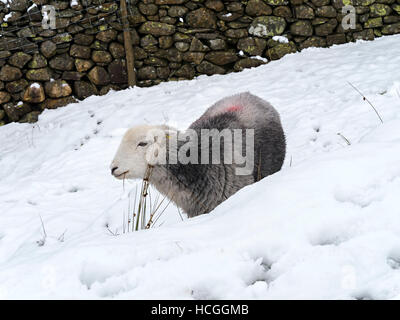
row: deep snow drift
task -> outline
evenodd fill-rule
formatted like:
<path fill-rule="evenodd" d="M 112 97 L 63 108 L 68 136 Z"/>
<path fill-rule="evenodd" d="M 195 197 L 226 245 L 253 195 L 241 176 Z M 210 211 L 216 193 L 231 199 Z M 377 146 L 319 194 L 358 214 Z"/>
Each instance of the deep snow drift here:
<path fill-rule="evenodd" d="M 388 299 L 400 297 L 400 36 L 390 36 L 371 42 L 358 42 L 325 49 L 309 49 L 258 68 L 224 76 L 203 77 L 190 81 L 165 83 L 151 88 L 136 88 L 89 99 L 68 107 L 44 112 L 37 124 L 11 124 L 0 128 L 0 298 L 181 298 L 188 299 L 253 298 Z M 123 215 L 127 208 L 127 195 L 136 182 L 125 182 L 125 187 L 110 175 L 108 167 L 126 128 L 141 123 L 167 123 L 182 129 L 186 127 L 214 102 L 227 95 L 247 90 L 272 103 L 280 113 L 287 136 L 287 160 L 280 172 L 242 190 L 207 215 L 181 221 L 177 209 L 170 205 L 154 229 L 121 235 Z M 346 81 L 362 91 L 374 105 L 384 120 L 383 124 L 365 100 Z M 41 218 L 47 235 L 44 242 Z M 112 236 L 105 225 L 119 236 Z"/>

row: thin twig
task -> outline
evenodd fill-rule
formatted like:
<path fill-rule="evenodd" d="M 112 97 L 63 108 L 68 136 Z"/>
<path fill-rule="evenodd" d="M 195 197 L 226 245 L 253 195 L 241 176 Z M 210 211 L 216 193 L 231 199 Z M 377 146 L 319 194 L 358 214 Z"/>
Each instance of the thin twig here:
<path fill-rule="evenodd" d="M 111 230 L 108 226 L 107 229 L 112 236 L 118 236 L 119 234 L 118 235 L 118 230 L 114 231 L 116 232 L 111 231 Z"/>
<path fill-rule="evenodd" d="M 159 213 L 154 222 L 153 225 L 155 225 L 155 224 L 165 211 L 171 202 L 172 202 L 173 198 L 172 198 L 170 199 L 169 200 L 169 201 L 162 211 Z"/>
<path fill-rule="evenodd" d="M 37 243 L 39 246 L 43 246 L 46 243 L 47 235 L 43 220 L 40 214 L 39 213 L 39 217 L 41 221 L 41 224 L 43 232 L 43 237 L 42 239 L 37 241 Z"/>
<path fill-rule="evenodd" d="M 152 210 L 152 213 L 150 215 L 149 220 L 146 226 L 146 229 L 149 229 L 151 225 L 152 223 L 153 225 L 156 221 L 155 220 L 153 224 L 153 218 L 154 216 L 158 211 L 164 201 L 167 197 L 168 196 L 164 196 L 163 200 L 160 202 L 154 210 Z M 167 205 L 168 207 L 168 204 Z"/>
<path fill-rule="evenodd" d="M 350 141 L 343 135 L 341 133 L 337 133 L 337 135 L 338 135 L 348 144 L 346 145 L 351 145 Z"/>
<path fill-rule="evenodd" d="M 364 95 L 364 94 L 351 83 L 348 81 L 347 81 L 349 85 L 361 95 L 364 101 L 367 101 L 369 104 L 373 109 L 379 118 L 382 124 L 383 124 L 383 120 L 379 114 L 377 110 L 373 105 Z"/>
<path fill-rule="evenodd" d="M 179 215 L 181 219 L 182 222 L 184 220 L 179 208 L 180 207 L 177 207 Z"/>
<path fill-rule="evenodd" d="M 47 234 L 45 228 L 43 220 L 40 214 L 39 215 L 41 222 L 42 230 L 43 228 L 44 237 L 47 238 Z"/>
<path fill-rule="evenodd" d="M 64 242 L 65 237 L 65 233 L 66 233 L 68 229 L 64 229 L 66 230 L 56 239 L 60 242 Z"/>
<path fill-rule="evenodd" d="M 135 192 L 135 196 L 133 209 L 132 214 L 132 233 L 134 230 L 134 223 L 136 215 L 135 209 L 136 211 L 137 196 L 138 186 L 136 183 Z"/>
<path fill-rule="evenodd" d="M 136 231 L 140 230 L 139 229 L 139 221 L 143 222 L 142 223 L 141 225 L 144 230 L 145 227 L 144 218 L 146 207 L 146 198 L 148 194 L 149 182 L 153 167 L 149 165 L 146 170 L 146 172 L 142 182 L 141 194 L 140 196 L 137 214 L 136 221 Z"/>
<path fill-rule="evenodd" d="M 128 226 L 127 231 L 129 234 L 129 226 L 130 220 L 131 204 L 131 196 L 130 198 L 131 193 L 129 191 L 128 196 L 128 210 L 127 214 L 128 218 Z M 125 211 L 124 213 L 124 221 L 125 219 Z"/>

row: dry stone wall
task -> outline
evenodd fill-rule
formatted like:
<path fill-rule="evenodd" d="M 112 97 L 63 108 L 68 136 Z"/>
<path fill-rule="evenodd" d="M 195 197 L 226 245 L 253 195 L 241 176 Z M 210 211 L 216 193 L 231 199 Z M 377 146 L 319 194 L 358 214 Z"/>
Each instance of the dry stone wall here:
<path fill-rule="evenodd" d="M 400 0 L 252 0 L 244 1 L 196 0 L 144 0 L 128 2 L 130 31 L 134 51 L 137 85 L 143 87 L 155 85 L 163 81 L 189 79 L 199 75 L 223 74 L 257 66 L 309 47 L 325 47 L 361 39 L 372 40 L 376 37 L 400 33 Z M 124 44 L 119 1 L 94 0 L 53 1 L 49 0 L 0 0 L 0 125 L 15 121 L 34 122 L 42 110 L 60 107 L 83 99 L 91 95 L 102 95 L 113 89 L 117 90 L 127 88 L 127 75 Z M 52 5 L 56 10 L 56 29 L 43 29 L 42 5 Z M 345 30 L 342 25 L 344 15 L 342 8 L 347 5 L 353 6 L 356 24 L 351 28 Z"/>

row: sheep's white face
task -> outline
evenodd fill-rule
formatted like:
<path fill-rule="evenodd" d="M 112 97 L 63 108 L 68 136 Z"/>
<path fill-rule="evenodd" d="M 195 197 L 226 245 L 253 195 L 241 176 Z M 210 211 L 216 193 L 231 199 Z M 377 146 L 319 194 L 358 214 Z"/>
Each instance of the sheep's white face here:
<path fill-rule="evenodd" d="M 165 134 L 165 128 L 161 126 L 150 126 L 145 125 L 132 128 L 127 131 L 124 136 L 117 152 L 110 166 L 111 174 L 118 179 L 128 179 L 143 178 L 149 164 L 154 165 L 154 156 L 156 157 L 159 151 L 163 146 L 160 144 L 165 144 L 165 140 L 159 138 L 160 134 Z"/>

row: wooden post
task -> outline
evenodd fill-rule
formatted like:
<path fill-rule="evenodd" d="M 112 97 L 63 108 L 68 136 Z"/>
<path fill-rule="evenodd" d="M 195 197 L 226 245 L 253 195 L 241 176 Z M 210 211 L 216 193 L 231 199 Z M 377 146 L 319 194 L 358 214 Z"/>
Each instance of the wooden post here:
<path fill-rule="evenodd" d="M 123 29 L 124 43 L 126 59 L 128 78 L 128 84 L 130 88 L 136 85 L 136 75 L 134 65 L 134 57 L 132 43 L 129 28 L 128 14 L 127 9 L 126 0 L 120 0 L 121 12 L 121 16 L 123 25 Z"/>

